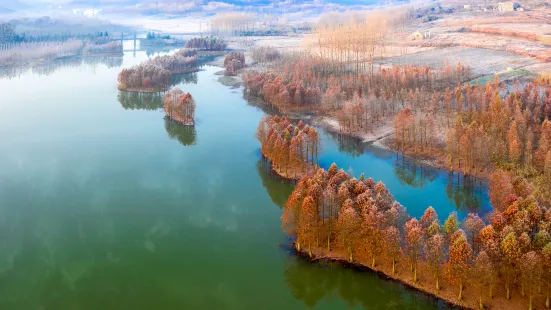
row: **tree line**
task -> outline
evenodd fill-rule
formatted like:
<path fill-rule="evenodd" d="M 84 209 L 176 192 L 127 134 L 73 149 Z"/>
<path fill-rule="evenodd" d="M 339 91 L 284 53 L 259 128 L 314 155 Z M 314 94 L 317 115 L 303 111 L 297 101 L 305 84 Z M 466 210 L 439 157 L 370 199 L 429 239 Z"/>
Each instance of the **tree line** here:
<path fill-rule="evenodd" d="M 212 36 L 210 37 L 192 38 L 186 42 L 184 47 L 189 49 L 193 49 L 205 51 L 222 51 L 227 48 L 227 44 L 224 40 L 216 38 Z"/>
<path fill-rule="evenodd" d="M 182 49 L 171 55 L 158 56 L 133 67 L 127 69 L 123 69 L 118 76 L 118 87 L 120 90 L 143 91 L 147 92 L 164 91 L 170 86 L 171 75 L 182 73 L 197 71 L 197 56 L 195 50 Z"/>
<path fill-rule="evenodd" d="M 380 120 L 404 107 L 406 100 L 415 99 L 420 105 L 428 101 L 427 95 L 431 91 L 448 86 L 452 86 L 469 79 L 471 75 L 470 68 L 459 63 L 454 66 L 446 62 L 442 68 L 434 69 L 429 66 L 395 65 L 389 68 L 380 67 L 370 75 L 366 72 L 360 73 L 354 73 L 350 71 L 341 72 L 338 67 L 318 57 L 311 57 L 307 55 L 295 55 L 278 64 L 279 71 L 261 73 L 252 71 L 244 73 L 244 80 L 247 91 L 255 95 L 261 95 L 268 103 L 282 111 L 307 108 L 316 111 L 336 114 L 344 130 L 367 129 Z M 349 112 L 354 108 L 361 108 L 363 113 L 352 116 Z"/>
<path fill-rule="evenodd" d="M 353 178 L 333 164 L 327 171 L 322 169 L 301 178 L 285 205 L 282 221 L 282 229 L 288 234 L 294 237 L 297 250 L 312 256 L 316 253 L 337 257 L 381 271 L 394 278 L 409 282 L 414 286 L 424 287 L 437 296 L 454 290 L 460 304 L 480 308 L 497 300 L 519 307 L 519 298 L 510 301 L 512 294 L 519 294 L 530 310 L 544 305 L 549 309 L 551 288 L 551 211 L 540 205 L 531 193 L 526 190 L 527 183 L 521 181 L 511 184 L 510 192 L 498 207 L 484 219 L 471 212 L 462 222 L 454 212 L 442 224 L 434 208 L 429 207 L 420 219 L 409 217 L 404 207 L 396 201 L 382 182 L 375 183 L 371 178 Z M 470 296 L 471 300 L 464 300 L 464 296 Z"/>
<path fill-rule="evenodd" d="M 261 152 L 270 162 L 274 170 L 280 175 L 286 178 L 291 178 L 295 179 L 315 169 L 321 150 L 321 143 L 319 135 L 315 129 L 299 121 L 297 125 L 292 124 L 289 118 L 269 115 L 261 119 L 256 132 L 256 138 L 261 144 Z"/>
<path fill-rule="evenodd" d="M 37 42 L 29 43 L 23 42 L 17 43 L 13 43 L 6 45 L 0 45 L 0 66 L 18 66 L 27 64 L 36 61 L 40 62 L 51 61 L 61 58 L 84 55 L 117 54 L 122 54 L 123 50 L 121 42 L 117 41 L 104 44 L 88 40 L 71 40 L 61 42 Z"/>

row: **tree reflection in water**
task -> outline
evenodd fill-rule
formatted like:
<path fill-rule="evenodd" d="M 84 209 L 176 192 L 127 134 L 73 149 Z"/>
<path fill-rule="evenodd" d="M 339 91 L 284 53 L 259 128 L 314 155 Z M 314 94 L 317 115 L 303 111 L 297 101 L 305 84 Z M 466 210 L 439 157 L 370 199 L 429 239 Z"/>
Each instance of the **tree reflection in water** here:
<path fill-rule="evenodd" d="M 286 259 L 284 274 L 285 281 L 292 295 L 299 300 L 303 301 L 308 307 L 313 308 L 322 300 L 330 301 L 341 298 L 345 301 L 348 307 L 360 307 L 366 309 L 447 309 L 446 304 L 411 290 L 398 283 L 390 281 L 381 281 L 380 276 L 368 271 L 358 271 L 351 268 L 343 268 L 340 264 L 332 262 L 320 263 L 309 263 L 298 257 L 290 256 Z"/>
<path fill-rule="evenodd" d="M 257 163 L 257 170 L 260 177 L 263 185 L 271 199 L 275 204 L 282 208 L 294 189 L 294 185 L 292 183 L 286 182 L 271 173 L 270 166 L 264 159 L 260 159 Z"/>
<path fill-rule="evenodd" d="M 171 76 L 171 86 L 175 86 L 182 83 L 185 84 L 197 84 L 198 81 L 196 73 L 185 73 L 181 74 L 176 74 Z"/>
<path fill-rule="evenodd" d="M 394 165 L 394 171 L 397 178 L 402 185 L 407 185 L 416 188 L 423 188 L 429 183 L 435 180 L 437 176 L 438 170 L 432 167 L 431 167 L 417 163 L 413 160 L 406 159 L 402 157 L 395 160 Z"/>
<path fill-rule="evenodd" d="M 141 93 L 133 92 L 119 91 L 117 98 L 125 110 L 160 110 L 164 106 L 162 93 Z"/>
<path fill-rule="evenodd" d="M 170 138 L 179 141 L 182 145 L 187 146 L 196 145 L 196 133 L 195 126 L 185 126 L 180 124 L 165 117 L 165 129 L 167 133 Z"/>
<path fill-rule="evenodd" d="M 123 60 L 123 56 L 88 56 L 84 57 L 78 56 L 60 59 L 59 59 L 47 64 L 30 67 L 31 66 L 23 66 L 12 68 L 0 69 L 0 77 L 12 78 L 17 77 L 29 71 L 40 76 L 48 76 L 61 69 L 66 68 L 75 68 L 84 66 L 88 66 L 94 68 L 101 64 L 108 68 L 119 67 L 122 65 Z"/>
<path fill-rule="evenodd" d="M 484 189 L 482 181 L 474 177 L 468 176 L 459 173 L 449 172 L 448 183 L 446 187 L 446 195 L 449 200 L 453 202 L 458 210 L 472 212 L 480 212 L 481 205 L 481 201 L 480 197 L 482 196 Z"/>
<path fill-rule="evenodd" d="M 365 153 L 366 148 L 366 144 L 359 139 L 345 134 L 338 133 L 325 130 L 324 132 L 335 141 L 337 142 L 338 148 L 339 151 L 347 154 L 354 158 L 358 157 Z"/>

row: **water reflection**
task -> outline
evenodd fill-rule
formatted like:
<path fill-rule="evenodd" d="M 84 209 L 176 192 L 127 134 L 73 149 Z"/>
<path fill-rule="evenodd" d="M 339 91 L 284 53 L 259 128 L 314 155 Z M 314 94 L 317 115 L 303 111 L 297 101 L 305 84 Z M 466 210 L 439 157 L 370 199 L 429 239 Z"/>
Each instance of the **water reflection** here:
<path fill-rule="evenodd" d="M 294 297 L 304 302 L 306 306 L 313 309 L 321 300 L 330 301 L 336 298 L 341 299 L 350 307 L 360 307 L 366 309 L 447 309 L 447 305 L 431 298 L 411 291 L 400 284 L 390 281 L 380 281 L 379 276 L 370 272 L 359 272 L 349 268 L 344 268 L 340 265 L 332 262 L 316 264 L 309 263 L 298 257 L 290 256 L 286 259 L 284 274 L 285 281 L 290 291 Z"/>
<path fill-rule="evenodd" d="M 197 79 L 197 73 L 185 73 L 181 74 L 178 74 L 172 75 L 171 80 L 171 86 L 175 86 L 182 83 L 185 84 L 197 84 L 198 80 Z"/>
<path fill-rule="evenodd" d="M 416 188 L 423 188 L 427 186 L 427 182 L 431 182 L 435 180 L 437 176 L 438 170 L 432 167 L 427 166 L 420 164 L 415 161 L 404 158 L 400 158 L 395 160 L 395 166 L 394 170 L 395 174 L 399 181 L 403 185 L 407 185 Z"/>
<path fill-rule="evenodd" d="M 293 191 L 294 187 L 293 183 L 285 182 L 272 175 L 271 172 L 270 165 L 266 163 L 264 159 L 260 159 L 257 163 L 257 170 L 260 177 L 262 181 L 262 184 L 273 202 L 280 207 L 283 207 L 287 199 Z"/>
<path fill-rule="evenodd" d="M 361 156 L 366 150 L 366 144 L 360 140 L 351 136 L 339 133 L 333 132 L 328 130 L 324 132 L 332 139 L 337 143 L 339 151 L 347 154 L 354 158 Z"/>
<path fill-rule="evenodd" d="M 161 93 L 141 93 L 133 92 L 119 91 L 117 98 L 119 102 L 125 110 L 157 110 L 163 108 L 163 97 Z"/>
<path fill-rule="evenodd" d="M 179 141 L 182 145 L 187 146 L 196 145 L 196 133 L 195 126 L 184 126 L 178 123 L 167 118 L 163 121 L 165 122 L 165 128 L 167 133 L 170 138 Z"/>
<path fill-rule="evenodd" d="M 449 172 L 448 183 L 445 190 L 447 198 L 455 205 L 458 210 L 469 212 L 480 212 L 480 206 L 481 204 L 480 197 L 484 190 L 484 186 L 482 182 L 475 178 L 462 175 L 458 173 Z"/>
<path fill-rule="evenodd" d="M 95 68 L 99 65 L 105 65 L 107 68 L 120 67 L 123 61 L 123 56 L 87 56 L 83 57 L 79 56 L 71 57 L 57 60 L 53 62 L 41 65 L 33 66 L 24 66 L 12 68 L 7 68 L 0 70 L 0 78 L 17 78 L 29 71 L 35 74 L 43 76 L 48 76 L 61 69 L 68 68 L 75 68 L 83 66 L 90 66 Z"/>
<path fill-rule="evenodd" d="M 341 134 L 329 132 L 323 128 L 317 128 L 319 132 L 325 132 L 322 136 L 324 153 L 320 157 L 320 165 L 327 169 L 333 161 L 346 170 L 351 168 L 357 178 L 362 173 L 375 179 L 384 182 L 393 194 L 395 198 L 406 206 L 410 215 L 420 217 L 428 206 L 435 206 L 443 221 L 451 211 L 457 211 L 460 218 L 466 217 L 469 212 L 476 212 L 483 215 L 492 210 L 487 195 L 487 190 L 480 180 L 472 177 L 465 177 L 461 174 L 450 174 L 447 170 L 435 168 L 417 160 L 406 157 L 397 157 L 395 153 L 391 152 L 361 141 L 361 140 Z M 423 194 L 413 190 L 416 189 L 422 190 Z"/>

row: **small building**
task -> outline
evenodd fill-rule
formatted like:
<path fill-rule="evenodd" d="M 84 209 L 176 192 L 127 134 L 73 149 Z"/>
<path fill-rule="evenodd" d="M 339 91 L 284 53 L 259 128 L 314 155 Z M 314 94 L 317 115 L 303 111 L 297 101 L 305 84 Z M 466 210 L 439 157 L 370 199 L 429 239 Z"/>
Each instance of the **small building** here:
<path fill-rule="evenodd" d="M 465 4 L 464 6 L 463 4 L 463 9 L 468 10 L 472 9 L 471 8 L 471 5 L 469 4 Z"/>
<path fill-rule="evenodd" d="M 510 1 L 506 2 L 502 2 L 498 3 L 498 10 L 501 11 L 514 11 L 520 8 L 520 4 Z"/>

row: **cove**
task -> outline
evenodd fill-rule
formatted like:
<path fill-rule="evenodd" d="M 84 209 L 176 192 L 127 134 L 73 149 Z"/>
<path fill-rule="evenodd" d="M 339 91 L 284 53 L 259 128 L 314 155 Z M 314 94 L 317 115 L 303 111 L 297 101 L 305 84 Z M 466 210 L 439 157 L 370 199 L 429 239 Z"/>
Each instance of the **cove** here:
<path fill-rule="evenodd" d="M 369 309 L 447 309 L 445 304 L 370 273 L 362 273 L 333 264 L 312 265 L 294 256 L 280 225 L 281 206 L 293 186 L 273 178 L 262 162 L 254 132 L 264 112 L 245 101 L 242 90 L 221 85 L 216 74 L 221 68 L 205 66 L 202 71 L 175 80 L 174 85 L 192 94 L 196 101 L 196 126 L 185 129 L 166 122 L 157 98 L 126 96 L 117 90 L 116 76 L 121 69 L 137 64 L 149 57 L 145 52 L 131 52 L 116 60 L 64 64 L 45 71 L 25 70 L 0 81 L 0 309 Z M 323 152 L 320 165 L 327 168 L 333 161 L 342 167 L 351 167 L 355 175 L 365 174 L 383 182 L 412 215 L 420 215 L 428 205 L 434 206 L 442 219 L 451 210 L 489 210 L 485 190 L 467 191 L 450 180 L 446 172 L 408 163 L 396 166 L 394 154 L 377 150 L 345 138 L 323 133 Z"/>

